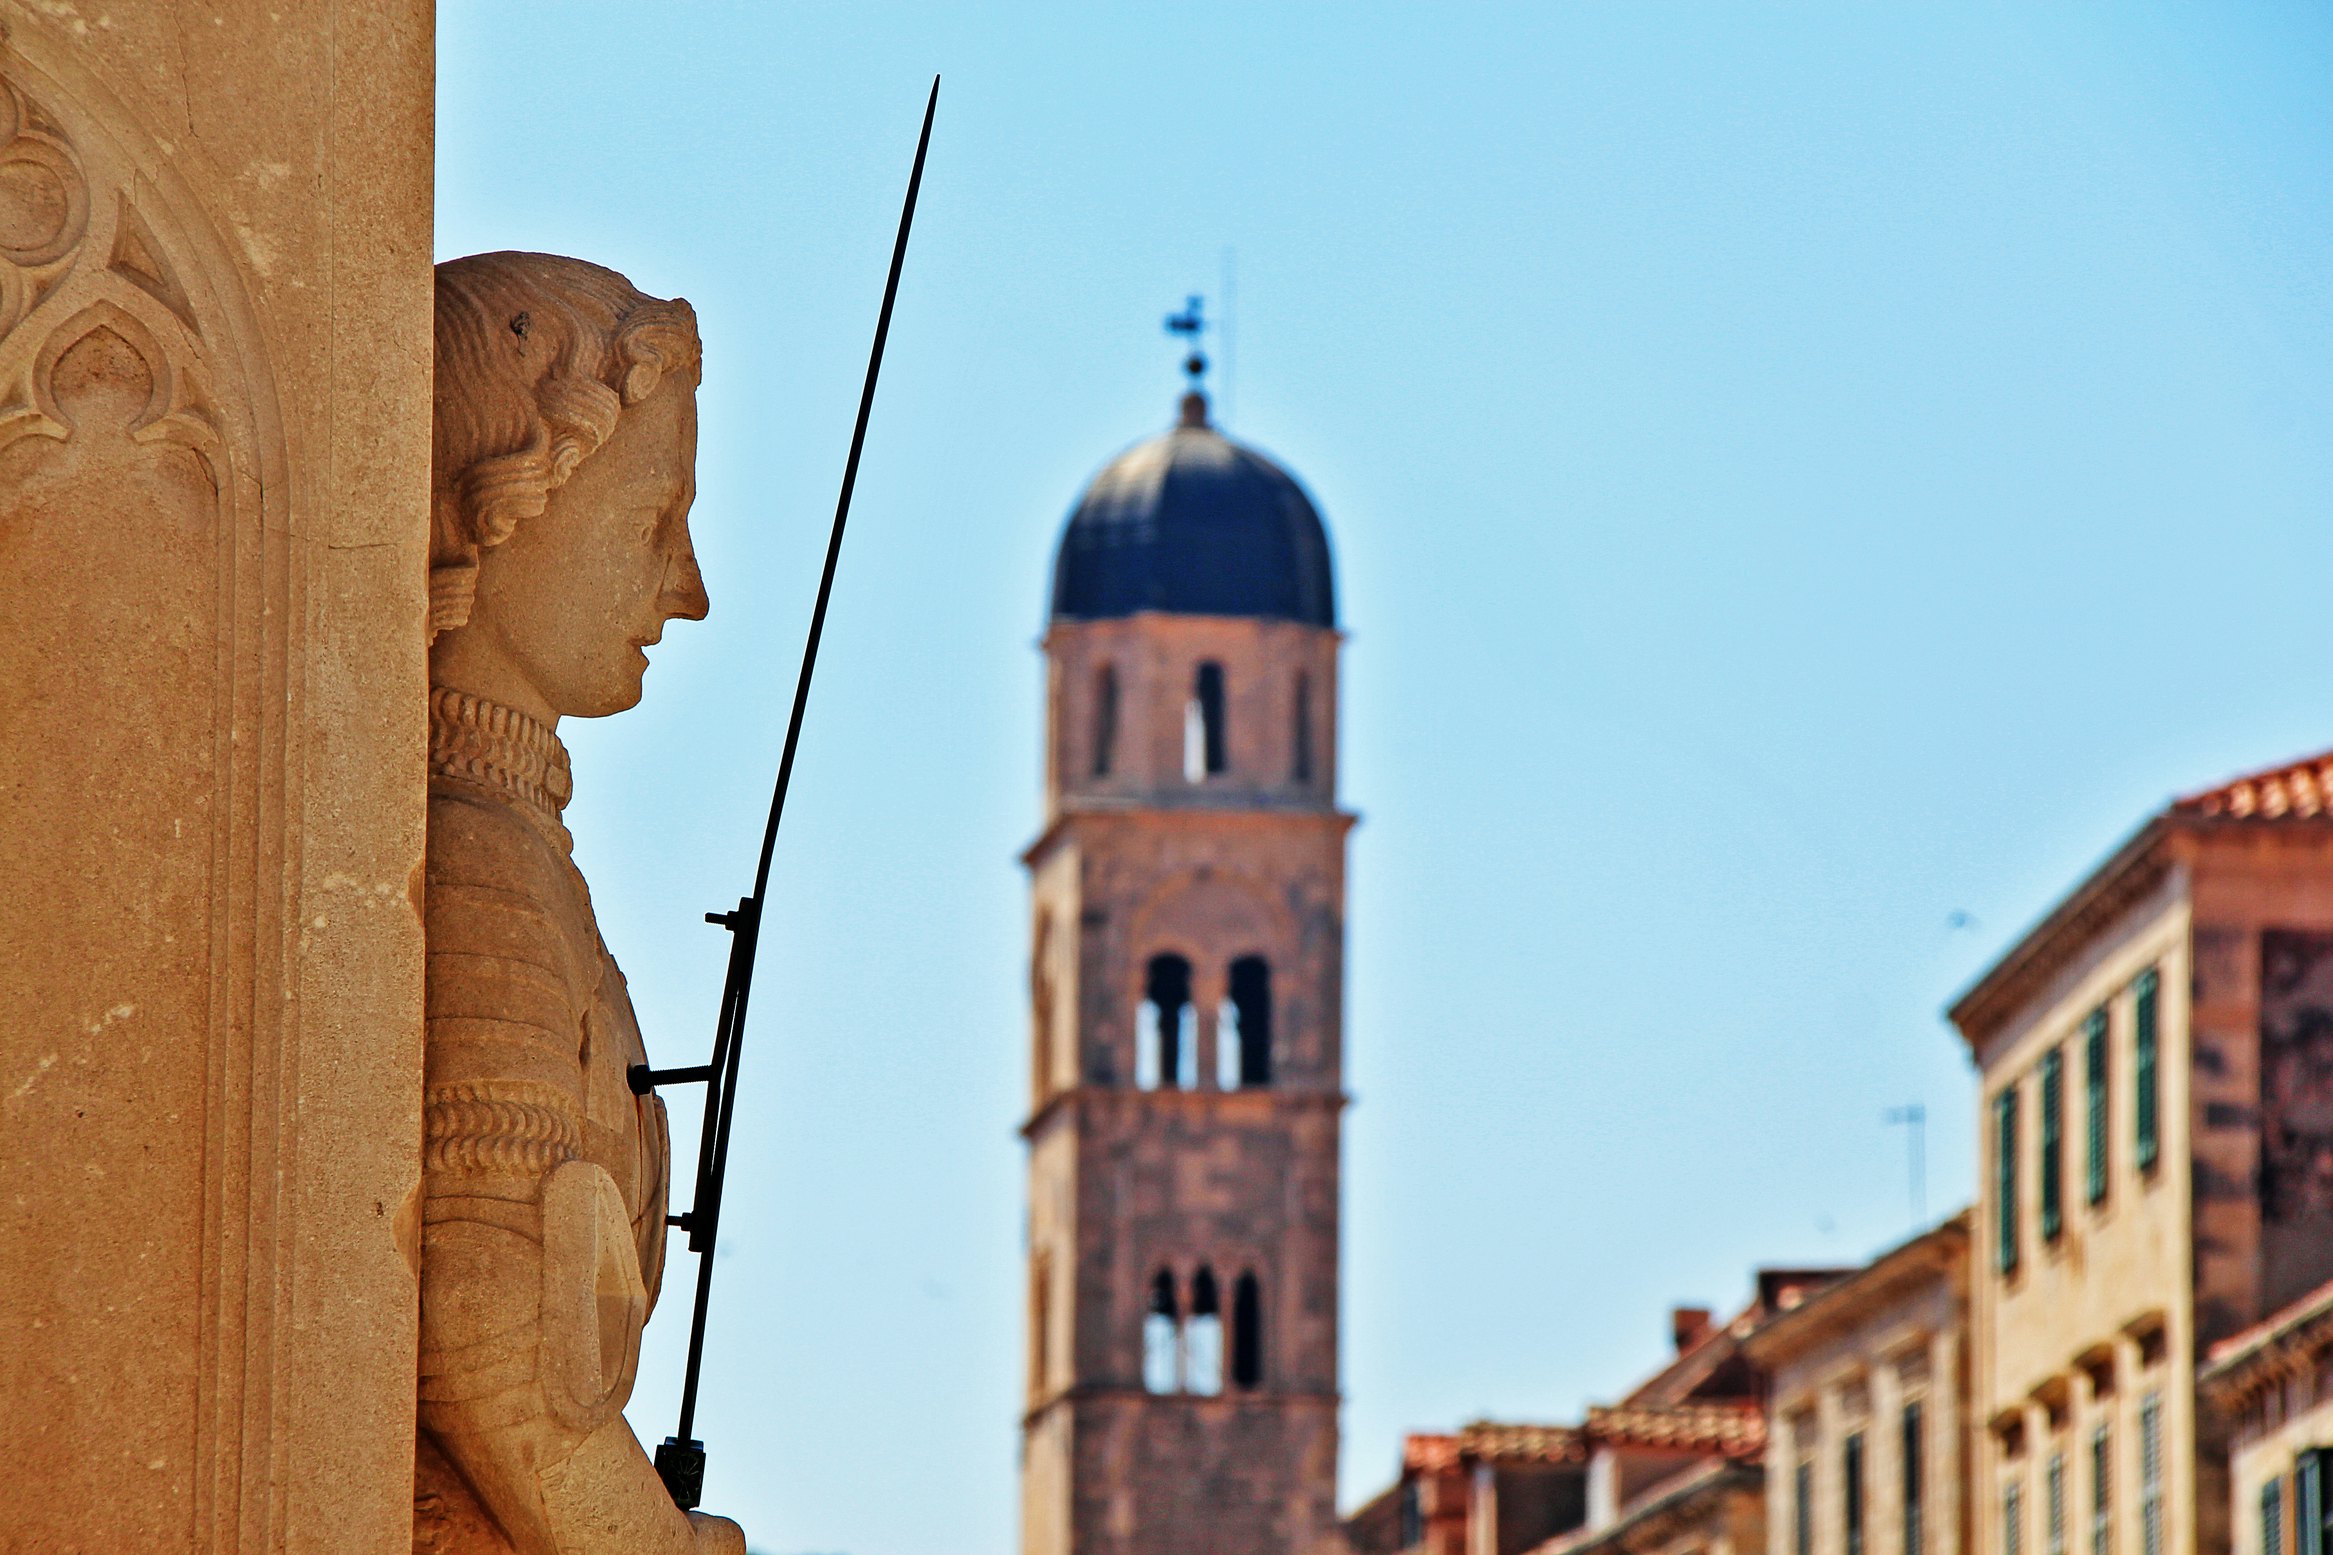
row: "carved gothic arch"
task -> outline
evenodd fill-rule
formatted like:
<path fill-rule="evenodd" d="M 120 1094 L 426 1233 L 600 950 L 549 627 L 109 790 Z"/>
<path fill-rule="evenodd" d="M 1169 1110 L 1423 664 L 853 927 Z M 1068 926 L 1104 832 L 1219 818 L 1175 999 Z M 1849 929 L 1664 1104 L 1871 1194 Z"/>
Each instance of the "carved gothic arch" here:
<path fill-rule="evenodd" d="M 16 847 L 128 848 L 81 822 L 90 793 L 157 792 L 171 801 L 148 855 L 176 895 L 148 916 L 209 924 L 212 946 L 182 962 L 146 958 L 105 881 L 65 884 L 42 908 L 61 978 L 139 989 L 139 1015 L 171 1030 L 148 1070 L 163 1136 L 102 1146 L 117 1174 L 141 1170 L 141 1156 L 200 1161 L 200 1184 L 127 1234 L 198 1249 L 155 1277 L 152 1302 L 185 1316 L 197 1350 L 185 1375 L 135 1364 L 88 1385 L 121 1388 L 125 1418 L 152 1421 L 154 1436 L 118 1444 L 142 1462 L 229 1465 L 227 1472 L 192 1474 L 184 1537 L 191 1548 L 242 1548 L 281 1504 L 270 1466 L 288 1406 L 282 1184 L 296 1180 L 299 854 L 290 842 L 303 776 L 287 732 L 300 726 L 305 553 L 291 525 L 287 448 L 268 345 L 249 298 L 252 263 L 193 189 L 235 187 L 194 145 L 101 76 L 60 20 L 17 11 L 0 43 L 0 499 L 0 605 L 13 620 L 0 682 L 0 782 L 21 796 Z M 75 691 L 116 697 L 112 720 L 75 719 Z M 145 729 L 133 761 L 103 743 L 106 725 Z M 38 1291 L 0 1288 L 0 1316 L 11 1316 Z M 78 982 L 39 992 L 67 1005 Z M 64 1244 L 80 1230 L 42 1222 Z M 0 876 L 15 861 L 0 841 Z"/>

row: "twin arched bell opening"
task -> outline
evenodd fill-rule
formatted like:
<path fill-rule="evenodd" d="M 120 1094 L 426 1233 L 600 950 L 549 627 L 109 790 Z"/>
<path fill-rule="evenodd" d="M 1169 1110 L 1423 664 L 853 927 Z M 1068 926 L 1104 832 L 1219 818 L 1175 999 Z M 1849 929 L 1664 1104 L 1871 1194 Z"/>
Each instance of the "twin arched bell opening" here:
<path fill-rule="evenodd" d="M 1191 963 L 1181 954 L 1167 952 L 1150 957 L 1135 1024 L 1134 1076 L 1138 1090 L 1201 1090 L 1202 1048 Z M 1250 953 L 1230 961 L 1215 1019 L 1215 1060 L 1210 1088 L 1228 1091 L 1269 1086 L 1273 1071 L 1272 978 L 1268 960 Z"/>
<path fill-rule="evenodd" d="M 1189 1281 L 1187 1307 L 1181 1299 L 1175 1274 L 1162 1266 L 1152 1279 L 1142 1335 L 1142 1373 L 1145 1392 L 1155 1395 L 1218 1396 L 1229 1386 L 1243 1392 L 1258 1389 L 1263 1383 L 1262 1287 L 1253 1271 L 1242 1272 L 1233 1283 L 1228 1329 L 1213 1268 L 1202 1263 Z"/>

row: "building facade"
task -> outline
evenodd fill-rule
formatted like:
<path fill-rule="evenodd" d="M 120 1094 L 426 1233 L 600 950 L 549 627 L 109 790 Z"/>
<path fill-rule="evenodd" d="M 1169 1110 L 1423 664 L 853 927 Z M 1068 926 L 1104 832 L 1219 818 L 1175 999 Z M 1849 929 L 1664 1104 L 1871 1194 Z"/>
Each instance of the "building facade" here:
<path fill-rule="evenodd" d="M 2333 1282 L 2327 1283 L 2252 1328 L 2215 1346 L 2198 1382 L 2206 1404 L 2228 1427 L 2232 1555 L 2325 1555 L 2333 1535 Z"/>
<path fill-rule="evenodd" d="M 1394 1483 L 1354 1512 L 1345 1525 L 1350 1555 L 1521 1555 L 1556 1534 L 1583 1526 L 1586 1515 L 1586 1478 L 1590 1443 L 1578 1427 L 1485 1422 L 1471 1423 L 1455 1433 L 1411 1433 L 1403 1441 L 1401 1474 Z"/>
<path fill-rule="evenodd" d="M 1578 1425 L 1475 1422 L 1452 1434 L 1413 1434 L 1405 1440 L 1400 1478 L 1357 1510 L 1345 1526 L 1351 1555 L 1764 1555 L 1767 1541 L 1763 1459 L 1767 1443 L 1766 1379 L 1748 1345 L 1761 1328 L 1855 1271 L 1827 1268 L 1766 1268 L 1757 1272 L 1755 1297 L 1729 1321 L 1715 1321 L 1706 1307 L 1678 1307 L 1669 1314 L 1674 1351 L 1666 1363 L 1613 1404 L 1589 1406 Z"/>
<path fill-rule="evenodd" d="M 1769 1555 L 1960 1555 L 1965 1549 L 1966 1323 L 1968 1219 L 1965 1213 L 1930 1229 L 1766 1323 L 1749 1337 L 1745 1349 L 1769 1378 L 1766 1523 Z"/>
<path fill-rule="evenodd" d="M 1046 823 L 1024 857 L 1032 883 L 1027 1374 L 1022 1456 L 1024 1555 L 1298 1555 L 1336 1539 L 1340 1162 L 1345 814 L 1337 802 L 1338 634 L 1326 530 L 1292 477 L 1210 426 L 1205 398 L 1193 391 L 1174 430 L 1126 451 L 1094 480 L 1072 514 L 1058 553 L 1047 634 Z"/>
<path fill-rule="evenodd" d="M 2196 1366 L 2205 1350 L 2333 1275 L 2333 1182 L 2318 1164 L 2333 1154 L 2333 820 L 2323 805 L 2333 761 L 2321 758 L 2256 775 L 2177 802 L 2155 817 L 1979 980 L 1951 1010 L 1981 1074 L 1981 1164 L 1972 1265 L 1972 1547 L 1980 1555 L 2024 1555 L 2075 1546 L 2092 1555 L 2184 1555 L 2228 1549 L 2225 1427 L 2197 1405 Z"/>

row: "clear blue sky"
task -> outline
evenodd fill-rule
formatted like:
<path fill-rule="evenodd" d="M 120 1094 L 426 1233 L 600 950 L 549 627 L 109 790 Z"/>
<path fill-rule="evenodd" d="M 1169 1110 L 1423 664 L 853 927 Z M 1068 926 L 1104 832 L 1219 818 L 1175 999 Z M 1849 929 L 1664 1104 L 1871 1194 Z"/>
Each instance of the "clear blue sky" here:
<path fill-rule="evenodd" d="M 1347 1500 L 1386 1481 L 1401 1432 L 1480 1416 L 1565 1418 L 1657 1361 L 1671 1302 L 1740 1300 L 1756 1262 L 1857 1259 L 1907 1230 L 1905 1143 L 1882 1109 L 1925 1102 L 1935 1211 L 1967 1194 L 1975 1124 L 1944 1001 L 2167 795 L 2333 742 L 2333 23 L 2320 6 L 1629 4 L 446 5 L 441 24 L 440 253 L 518 246 L 583 255 L 697 304 L 708 343 L 698 533 L 714 614 L 669 633 L 637 713 L 573 726 L 578 848 L 660 1060 L 701 1055 L 721 974 L 722 937 L 698 920 L 746 886 L 924 84 L 946 73 L 936 144 L 786 836 L 751 1036 L 704 1414 L 712 1505 L 738 1513 L 770 1555 L 998 1555 L 1015 1548 L 1026 906 L 1015 854 L 1037 819 L 1040 626 L 1051 544 L 1079 486 L 1112 451 L 1165 425 L 1176 385 L 1159 317 L 1238 255 L 1233 429 L 1302 475 L 1330 518 L 1348 628 L 1344 739 L 1352 850 L 1345 1369 Z M 667 1294 L 632 1415 L 651 1441 L 670 1429 L 686 1303 Z"/>

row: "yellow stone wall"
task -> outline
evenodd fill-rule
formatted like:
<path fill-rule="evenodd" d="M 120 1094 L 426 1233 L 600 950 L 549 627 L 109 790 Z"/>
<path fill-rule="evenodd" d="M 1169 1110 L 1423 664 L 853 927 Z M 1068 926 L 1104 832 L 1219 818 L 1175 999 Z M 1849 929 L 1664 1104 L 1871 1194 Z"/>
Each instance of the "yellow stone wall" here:
<path fill-rule="evenodd" d="M 425 564 L 431 443 L 433 11 L 427 0 L 223 0 L 213 5 L 0 3 L 0 630 L 0 944 L 0 1168 L 11 1186 L 0 1211 L 1 1546 L 27 1549 L 401 1552 L 411 1545 L 421 1051 Z"/>
<path fill-rule="evenodd" d="M 2065 1453 L 2068 1537 L 2089 1549 L 2093 1431 L 2108 1427 L 2111 1552 L 2144 1555 L 2140 1425 L 2143 1400 L 2160 1400 L 2162 1550 L 2171 1555 L 2227 1549 L 2226 1428 L 2197 1405 L 2196 1356 L 2301 1286 L 2325 1277 L 2333 1242 L 2264 1242 L 2259 1198 L 2261 945 L 2267 932 L 2322 934 L 2333 928 L 2333 827 L 2297 819 L 2165 823 L 2152 849 L 2109 868 L 2109 887 L 2083 912 L 2035 935 L 2051 952 L 2013 1009 L 1971 1035 L 1982 1076 L 1972 1296 L 1974 1454 L 1972 1546 L 1981 1555 L 2004 1555 L 2004 1487 L 2023 1485 L 2026 1550 L 2047 1549 L 2046 1467 L 2053 1451 Z M 2160 1156 L 2151 1171 L 2134 1160 L 2134 982 L 2151 966 L 2159 975 Z M 2086 1202 L 2083 1021 L 2103 1006 L 2110 1032 L 2107 1194 L 2097 1206 Z M 2055 1240 L 2041 1235 L 2040 1063 L 2053 1046 L 2065 1053 L 2065 1224 Z M 2020 1258 L 2012 1273 L 1998 1268 L 1994 1100 L 2010 1085 L 2020 1088 Z"/>
<path fill-rule="evenodd" d="M 1980 1051 L 1979 1182 L 1972 1246 L 1973 1415 L 1972 1548 L 1980 1555 L 2004 1555 L 2003 1507 L 2008 1484 L 2022 1484 L 2026 1551 L 2046 1548 L 2046 1466 L 2053 1451 L 2066 1456 L 2068 1516 L 2088 1539 L 2090 1433 L 2105 1423 L 2111 1445 L 2110 1514 L 2115 1520 L 2114 1551 L 2138 1555 L 2138 1404 L 2149 1391 L 2161 1394 L 2167 1529 L 2194 1529 L 2196 1441 L 2192 1386 L 2193 1339 L 2187 1108 L 2188 876 L 2182 868 L 2163 872 L 2155 890 L 2123 911 Z M 2134 1162 L 2133 982 L 2151 966 L 2159 976 L 2160 1155 L 2152 1172 Z M 2085 1201 L 2082 1023 L 2102 1004 L 2109 1012 L 2108 1174 L 2105 1200 L 2095 1207 Z M 2063 1231 L 2053 1242 L 2041 1237 L 2039 1064 L 2053 1046 L 2065 1052 L 2065 1206 Z M 1994 1139 L 1995 1099 L 2012 1084 L 2020 1089 L 2020 1257 L 2013 1273 L 1999 1270 Z M 2162 1359 L 2145 1366 L 2134 1330 L 2152 1324 L 2163 1333 Z M 2085 1355 L 2108 1363 L 2113 1391 L 2097 1391 L 2075 1361 Z M 2022 1431 L 2022 1450 L 2011 1452 L 2012 1426 Z M 2172 1539 L 2166 1550 L 2193 1549 L 2187 1539 Z"/>
<path fill-rule="evenodd" d="M 1950 1261 L 1869 1302 L 1856 1301 L 1833 1317 L 1819 1309 L 1821 1331 L 1793 1339 L 1788 1354 L 1771 1359 L 1766 1473 L 1769 1555 L 1797 1555 L 1796 1475 L 1802 1462 L 1811 1468 L 1810 1542 L 1813 1555 L 1847 1555 L 1844 1442 L 1854 1432 L 1864 1436 L 1865 1549 L 1896 1552 L 1905 1523 L 1904 1409 L 1916 1401 L 1922 1412 L 1922 1555 L 1953 1555 L 1965 1548 L 1966 1314 L 1962 1269 Z"/>

